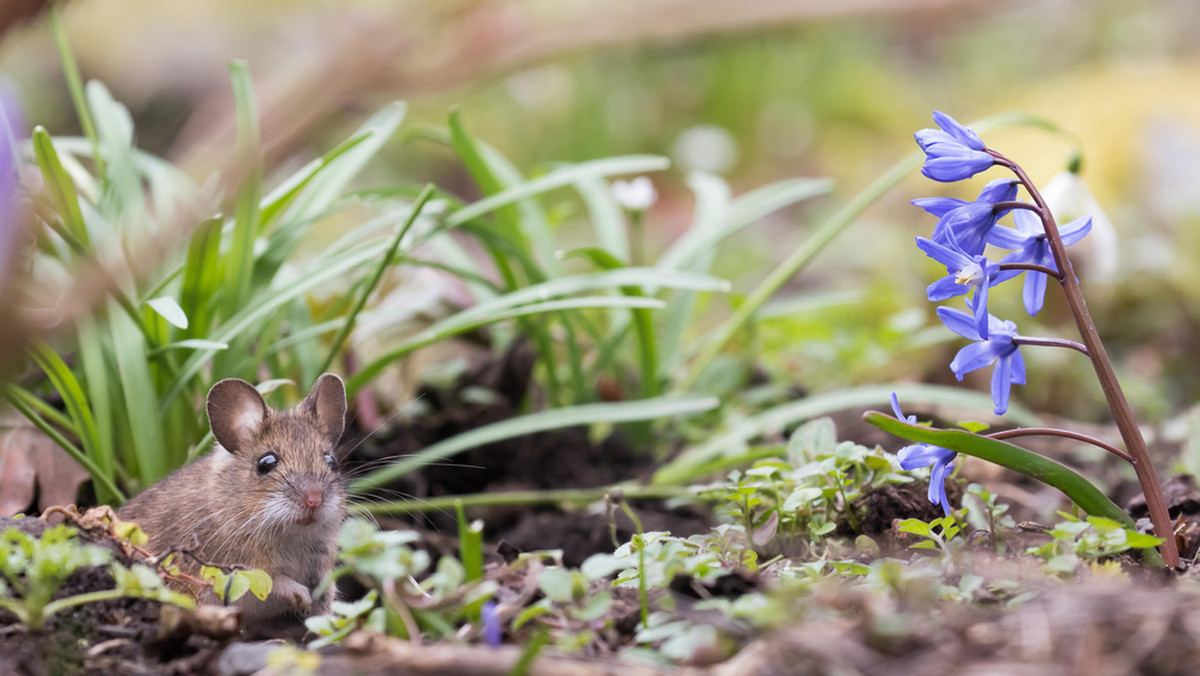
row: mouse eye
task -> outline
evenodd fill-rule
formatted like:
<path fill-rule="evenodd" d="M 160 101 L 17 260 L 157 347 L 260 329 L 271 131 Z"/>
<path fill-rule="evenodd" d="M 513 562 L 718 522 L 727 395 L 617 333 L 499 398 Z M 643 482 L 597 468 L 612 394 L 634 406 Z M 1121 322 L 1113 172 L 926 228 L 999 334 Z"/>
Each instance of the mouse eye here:
<path fill-rule="evenodd" d="M 265 475 L 274 470 L 277 465 L 279 459 L 277 454 L 273 452 L 269 452 L 261 457 L 257 462 L 256 468 L 259 475 Z"/>
<path fill-rule="evenodd" d="M 325 462 L 331 470 L 337 471 L 337 462 L 335 458 L 330 454 L 324 454 L 323 458 Z"/>

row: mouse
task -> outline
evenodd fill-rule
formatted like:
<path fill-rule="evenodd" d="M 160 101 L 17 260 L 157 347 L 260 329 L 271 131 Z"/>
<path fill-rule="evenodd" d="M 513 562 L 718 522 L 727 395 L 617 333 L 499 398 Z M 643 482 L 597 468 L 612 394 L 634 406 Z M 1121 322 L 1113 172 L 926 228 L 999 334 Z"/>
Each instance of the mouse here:
<path fill-rule="evenodd" d="M 301 618 L 327 612 L 334 596 L 329 592 L 314 600 L 313 591 L 336 564 L 336 537 L 346 513 L 345 481 L 335 452 L 345 428 L 347 403 L 344 382 L 336 374 L 322 374 L 305 398 L 291 410 L 277 411 L 268 406 L 256 388 L 245 380 L 232 378 L 219 381 L 209 391 L 205 408 L 216 443 L 213 450 L 150 486 L 117 510 L 119 519 L 136 522 L 149 538 L 144 548 L 156 556 L 174 550 L 187 550 L 192 556 L 176 554 L 173 561 L 188 576 L 199 578 L 200 561 L 217 566 L 262 569 L 272 577 L 272 589 L 264 601 L 248 593 L 236 602 L 246 623 L 288 616 Z M 168 583 L 195 596 L 198 603 L 221 604 L 212 589 L 181 578 Z"/>

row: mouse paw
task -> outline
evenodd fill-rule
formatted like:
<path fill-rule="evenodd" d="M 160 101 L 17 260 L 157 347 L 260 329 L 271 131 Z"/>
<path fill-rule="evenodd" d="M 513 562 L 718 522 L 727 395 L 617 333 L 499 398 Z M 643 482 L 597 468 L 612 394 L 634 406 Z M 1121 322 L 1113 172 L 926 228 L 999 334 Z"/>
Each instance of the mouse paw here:
<path fill-rule="evenodd" d="M 304 585 L 295 580 L 280 576 L 274 582 L 275 587 L 273 594 L 284 601 L 301 614 L 307 614 L 312 606 L 312 599 L 310 590 Z"/>

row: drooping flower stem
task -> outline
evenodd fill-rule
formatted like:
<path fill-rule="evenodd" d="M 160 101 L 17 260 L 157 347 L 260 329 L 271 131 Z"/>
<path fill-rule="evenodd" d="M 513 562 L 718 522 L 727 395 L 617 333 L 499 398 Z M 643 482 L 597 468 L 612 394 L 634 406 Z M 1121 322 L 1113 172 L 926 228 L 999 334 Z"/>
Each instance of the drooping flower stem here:
<path fill-rule="evenodd" d="M 1059 347 L 1071 349 L 1090 356 L 1086 346 L 1078 342 L 1065 339 L 1040 337 L 1017 336 L 1013 338 L 1013 343 L 1019 345 L 1027 345 L 1049 347 Z"/>
<path fill-rule="evenodd" d="M 1172 568 L 1179 568 L 1180 559 L 1165 500 L 1146 445 L 1088 309 L 1082 292 L 1074 274 L 1056 223 L 1040 192 L 1021 167 L 1003 155 L 989 149 L 997 164 L 1012 170 L 1036 204 L 1054 259 L 1062 275 L 1058 278 L 1084 344 L 1123 440 L 1129 453 L 1145 498 L 1155 534 L 1164 540 L 1161 552 L 1166 564 Z"/>
<path fill-rule="evenodd" d="M 991 433 L 985 436 L 995 439 L 1001 440 L 1026 436 L 1055 436 L 1083 442 L 1105 450 L 1133 464 L 1135 459 L 1126 452 L 1108 443 L 1089 435 L 1078 432 L 1056 428 L 1036 427 L 1029 428 L 1018 428 Z"/>
<path fill-rule="evenodd" d="M 1022 270 L 1038 272 L 1046 274 L 1050 277 L 1061 281 L 1061 276 L 1058 271 L 1045 266 L 1027 263 L 1003 263 L 997 266 L 1001 271 L 1012 270 Z"/>

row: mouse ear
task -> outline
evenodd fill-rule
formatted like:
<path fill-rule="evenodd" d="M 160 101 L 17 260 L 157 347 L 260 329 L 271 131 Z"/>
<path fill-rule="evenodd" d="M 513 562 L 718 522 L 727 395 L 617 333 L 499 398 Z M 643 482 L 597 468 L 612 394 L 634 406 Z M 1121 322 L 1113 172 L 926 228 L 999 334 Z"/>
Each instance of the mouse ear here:
<path fill-rule="evenodd" d="M 219 381 L 210 390 L 207 401 L 207 411 L 211 428 L 215 438 L 229 452 L 236 453 L 252 444 L 267 416 L 268 409 L 260 394 L 253 385 L 241 379 L 232 378 Z"/>
<path fill-rule="evenodd" d="M 344 383 L 340 377 L 331 373 L 326 373 L 320 376 L 305 399 L 300 405 L 301 410 L 314 418 L 325 439 L 331 446 L 335 446 L 340 440 L 345 428 L 345 418 L 347 407 L 346 393 Z"/>

